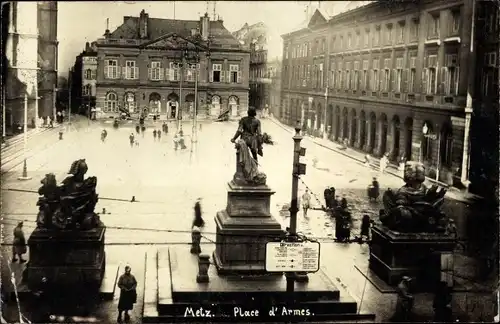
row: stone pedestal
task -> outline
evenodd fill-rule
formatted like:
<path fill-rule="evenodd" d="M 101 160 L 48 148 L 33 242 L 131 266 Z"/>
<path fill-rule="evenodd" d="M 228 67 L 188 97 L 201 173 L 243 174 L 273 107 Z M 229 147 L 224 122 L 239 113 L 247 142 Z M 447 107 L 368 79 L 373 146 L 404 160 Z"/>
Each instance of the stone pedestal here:
<path fill-rule="evenodd" d="M 375 225 L 372 229 L 372 238 L 370 250 L 369 268 L 381 279 L 390 285 L 397 285 L 400 281 L 402 276 L 406 275 L 415 278 L 416 283 L 415 287 L 424 290 L 435 287 L 435 284 L 441 280 L 441 255 L 452 253 L 455 247 L 456 241 L 454 237 L 441 233 L 401 233 L 393 231 L 382 225 Z"/>
<path fill-rule="evenodd" d="M 273 192 L 267 185 L 257 186 L 241 186 L 232 181 L 228 185 L 228 200 L 226 209 L 218 212 L 215 218 L 216 226 L 216 249 L 212 257 L 220 274 L 229 273 L 233 274 L 237 273 L 248 274 L 265 272 L 265 244 L 280 236 L 283 232 L 280 225 L 270 213 L 270 199 Z"/>
<path fill-rule="evenodd" d="M 24 278 L 30 290 L 35 291 L 39 288 L 44 289 L 48 287 L 55 290 L 67 290 L 75 288 L 95 289 L 98 291 L 104 276 L 105 266 L 105 253 L 104 249 L 105 239 L 105 226 L 86 231 L 35 229 L 28 240 L 30 259 L 24 274 Z"/>

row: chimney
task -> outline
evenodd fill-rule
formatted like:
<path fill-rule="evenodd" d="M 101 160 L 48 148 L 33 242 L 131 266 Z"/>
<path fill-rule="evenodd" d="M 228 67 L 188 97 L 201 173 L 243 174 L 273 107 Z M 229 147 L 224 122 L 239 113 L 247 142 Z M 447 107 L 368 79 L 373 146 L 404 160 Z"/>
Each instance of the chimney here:
<path fill-rule="evenodd" d="M 104 36 L 106 39 L 110 38 L 111 34 L 109 29 L 106 29 L 104 35 Z"/>
<path fill-rule="evenodd" d="M 90 46 L 89 42 L 86 42 L 85 47 L 85 52 L 89 52 L 90 50 Z"/>
<path fill-rule="evenodd" d="M 206 12 L 204 16 L 200 18 L 201 32 L 202 39 L 205 41 L 207 41 L 209 37 L 209 32 L 210 20 L 208 14 Z"/>
<path fill-rule="evenodd" d="M 140 13 L 139 22 L 139 37 L 142 39 L 147 39 L 148 37 L 148 23 L 149 15 L 146 13 L 145 12 L 144 8 Z"/>

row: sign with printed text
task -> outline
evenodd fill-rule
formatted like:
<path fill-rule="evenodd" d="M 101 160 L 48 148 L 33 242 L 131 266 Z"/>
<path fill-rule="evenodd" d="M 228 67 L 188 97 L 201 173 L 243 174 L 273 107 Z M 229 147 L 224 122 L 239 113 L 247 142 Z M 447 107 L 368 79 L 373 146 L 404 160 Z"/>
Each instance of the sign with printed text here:
<path fill-rule="evenodd" d="M 320 242 L 268 242 L 266 245 L 266 271 L 271 272 L 318 272 L 320 265 Z"/>

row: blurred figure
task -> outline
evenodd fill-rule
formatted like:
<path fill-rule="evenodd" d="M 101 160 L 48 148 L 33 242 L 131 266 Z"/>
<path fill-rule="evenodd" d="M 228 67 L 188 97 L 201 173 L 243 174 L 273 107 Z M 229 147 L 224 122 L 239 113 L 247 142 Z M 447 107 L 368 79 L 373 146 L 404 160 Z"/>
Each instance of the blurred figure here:
<path fill-rule="evenodd" d="M 360 243 L 363 243 L 363 241 L 369 241 L 370 239 L 370 234 L 371 220 L 369 216 L 365 214 L 362 219 L 361 230 L 359 240 Z"/>
<path fill-rule="evenodd" d="M 202 217 L 201 202 L 201 198 L 198 198 L 195 203 L 194 208 L 194 219 L 192 225 L 194 227 L 203 228 L 205 224 L 205 223 Z"/>
<path fill-rule="evenodd" d="M 27 249 L 26 242 L 23 230 L 23 223 L 22 221 L 18 223 L 18 224 L 14 229 L 13 234 L 14 238 L 13 242 L 12 253 L 13 253 L 12 262 L 16 262 L 17 261 L 17 257 L 19 257 L 20 264 L 26 262 L 26 260 L 22 258 L 22 255 L 26 253 Z"/>
<path fill-rule="evenodd" d="M 450 287 L 448 287 L 447 283 L 443 281 L 440 281 L 436 288 L 434 296 L 433 304 L 434 314 L 434 322 L 452 322 L 452 296 Z"/>
<path fill-rule="evenodd" d="M 380 160 L 380 171 L 381 173 L 385 173 L 385 171 L 388 165 L 388 155 L 389 154 L 385 153 Z"/>
<path fill-rule="evenodd" d="M 199 129 L 201 132 L 202 128 L 202 123 L 200 123 L 199 125 Z"/>
<path fill-rule="evenodd" d="M 153 132 L 154 141 L 156 141 L 157 137 L 157 132 L 156 128 Z"/>
<path fill-rule="evenodd" d="M 346 196 L 347 195 L 343 194 L 340 204 L 340 207 L 343 209 L 348 209 L 348 203 L 346 197 Z"/>
<path fill-rule="evenodd" d="M 367 193 L 369 201 L 370 200 L 377 200 L 380 194 L 380 189 L 379 184 L 376 177 L 373 177 L 372 182 L 368 187 Z"/>
<path fill-rule="evenodd" d="M 304 216 L 307 217 L 307 213 L 309 208 L 310 208 L 311 201 L 311 197 L 309 193 L 309 190 L 306 189 L 305 193 L 302 196 L 302 204 Z"/>
<path fill-rule="evenodd" d="M 140 126 L 138 125 L 136 125 L 135 128 L 137 134 L 141 133 L 140 132 Z"/>
<path fill-rule="evenodd" d="M 371 158 L 369 154 L 366 154 L 364 158 L 365 158 L 365 163 L 364 161 L 365 166 L 369 167 L 370 165 L 370 160 Z"/>
<path fill-rule="evenodd" d="M 410 320 L 414 302 L 414 296 L 410 293 L 411 287 L 411 278 L 407 276 L 403 276 L 401 281 L 396 288 L 397 292 L 397 300 L 396 309 L 395 313 L 391 319 L 392 321 L 401 322 L 409 322 Z"/>
<path fill-rule="evenodd" d="M 134 142 L 135 138 L 134 134 L 132 132 L 129 137 L 130 145 L 130 147 L 133 147 Z"/>
<path fill-rule="evenodd" d="M 158 130 L 157 133 L 158 139 L 160 142 L 161 138 L 161 132 L 162 134 L 161 130 Z"/>
<path fill-rule="evenodd" d="M 103 131 L 102 129 L 101 136 L 101 141 L 104 143 L 106 139 L 107 135 L 107 131 L 104 129 Z"/>
<path fill-rule="evenodd" d="M 131 273 L 131 269 L 130 266 L 125 266 L 125 273 L 120 276 L 117 286 L 120 288 L 120 294 L 118 306 L 118 310 L 119 312 L 117 320 L 120 324 L 122 320 L 122 313 L 125 312 L 125 321 L 130 320 L 130 316 L 127 312 L 133 309 L 133 305 L 137 300 L 137 291 L 136 293 L 137 282 L 135 278 Z"/>

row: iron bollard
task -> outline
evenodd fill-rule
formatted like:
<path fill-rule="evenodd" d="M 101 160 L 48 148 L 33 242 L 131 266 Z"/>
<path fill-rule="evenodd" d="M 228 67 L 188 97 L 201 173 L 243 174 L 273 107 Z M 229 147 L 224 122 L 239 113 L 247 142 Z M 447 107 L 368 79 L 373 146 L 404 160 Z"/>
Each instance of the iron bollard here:
<path fill-rule="evenodd" d="M 208 270 L 210 266 L 210 256 L 206 254 L 200 254 L 199 257 L 198 262 L 199 270 L 198 274 L 196 278 L 197 283 L 208 283 L 209 281 Z"/>
<path fill-rule="evenodd" d="M 190 252 L 193 254 L 199 254 L 201 253 L 201 249 L 200 245 L 201 241 L 201 232 L 199 228 L 195 227 L 193 227 L 191 234 L 192 241 L 191 248 Z"/>
<path fill-rule="evenodd" d="M 63 131 L 61 131 L 63 130 L 59 131 L 59 140 L 62 140 L 63 138 Z"/>

